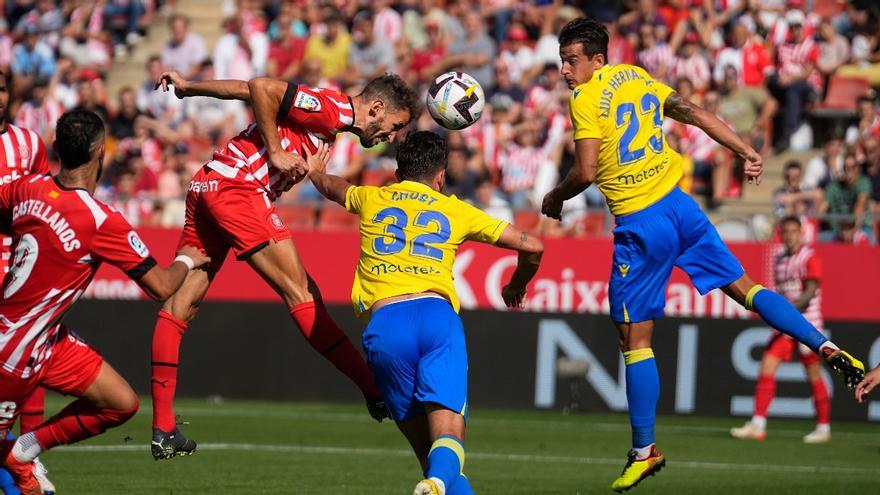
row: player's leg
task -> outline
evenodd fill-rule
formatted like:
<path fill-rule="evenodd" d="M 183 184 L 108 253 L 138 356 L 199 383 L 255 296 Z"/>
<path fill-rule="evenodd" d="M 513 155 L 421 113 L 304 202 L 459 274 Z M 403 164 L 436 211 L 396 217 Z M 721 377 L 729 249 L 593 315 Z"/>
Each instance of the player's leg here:
<path fill-rule="evenodd" d="M 865 369 L 863 363 L 839 348 L 805 319 L 801 313 L 782 296 L 755 283 L 745 272 L 740 278 L 723 287 L 724 292 L 746 308 L 759 314 L 767 323 L 805 345 L 825 359 L 834 370 L 843 375 L 846 386 L 852 390 L 864 376 Z"/>
<path fill-rule="evenodd" d="M 40 426 L 44 421 L 45 397 L 45 389 L 38 387 L 30 397 L 25 402 L 22 407 L 21 416 L 19 421 L 20 425 L 20 434 L 25 434 L 34 430 Z M 47 475 L 48 471 L 39 458 L 34 459 L 35 469 L 35 475 L 45 495 L 51 495 L 56 492 L 56 488 Z"/>
<path fill-rule="evenodd" d="M 814 431 L 806 435 L 802 440 L 806 443 L 825 443 L 831 440 L 830 418 L 831 404 L 829 393 L 824 379 L 821 374 L 821 370 L 818 356 L 808 349 L 802 348 L 800 354 L 800 358 L 805 368 L 808 380 L 811 386 L 814 405 L 817 423 Z"/>
<path fill-rule="evenodd" d="M 165 459 L 192 454 L 197 448 L 197 443 L 183 435 L 177 427 L 174 406 L 179 365 L 179 349 L 188 325 L 194 318 L 216 272 L 210 269 L 191 271 L 184 282 L 175 294 L 165 302 L 158 314 L 153 334 L 151 350 L 151 394 L 153 409 L 151 451 L 155 460 Z M 224 253 L 211 255 L 214 256 L 226 256 Z"/>
<path fill-rule="evenodd" d="M 781 363 L 790 359 L 794 342 L 788 337 L 780 333 L 775 333 L 766 347 L 763 355 L 757 383 L 755 389 L 754 410 L 752 418 L 741 427 L 731 429 L 731 436 L 740 439 L 751 439 L 761 441 L 766 438 L 767 413 L 775 395 L 776 389 L 775 375 Z"/>
<path fill-rule="evenodd" d="M 321 298 L 316 285 L 308 276 L 293 242 L 290 238 L 270 242 L 247 258 L 249 264 L 285 301 L 290 315 L 311 347 L 333 364 L 359 387 L 368 401 L 374 401 L 380 397 L 372 373 L 359 352 L 345 333 L 335 322 L 329 314 Z"/>
<path fill-rule="evenodd" d="M 428 458 L 432 448 L 433 443 L 427 415 L 420 415 L 410 419 L 396 423 L 399 429 L 409 442 L 419 462 L 423 474 L 427 477 L 428 467 Z M 473 491 L 470 485 L 468 478 L 462 473 L 450 486 L 446 487 L 446 495 L 472 495 Z"/>

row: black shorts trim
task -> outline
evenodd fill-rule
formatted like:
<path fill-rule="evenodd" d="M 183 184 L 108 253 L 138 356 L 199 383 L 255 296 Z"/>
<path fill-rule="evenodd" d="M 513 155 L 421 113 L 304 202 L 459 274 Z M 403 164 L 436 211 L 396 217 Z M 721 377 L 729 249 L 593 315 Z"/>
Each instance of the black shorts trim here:
<path fill-rule="evenodd" d="M 236 256 L 237 261 L 243 261 L 247 259 L 251 256 L 269 245 L 270 241 L 264 241 L 256 246 L 241 253 Z"/>

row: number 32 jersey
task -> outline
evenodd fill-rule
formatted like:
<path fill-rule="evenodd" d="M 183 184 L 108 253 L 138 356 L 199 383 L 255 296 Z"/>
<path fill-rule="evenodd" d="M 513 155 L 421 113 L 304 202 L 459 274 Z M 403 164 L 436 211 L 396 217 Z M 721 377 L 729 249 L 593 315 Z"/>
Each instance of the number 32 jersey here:
<path fill-rule="evenodd" d="M 641 67 L 622 64 L 613 66 L 606 65 L 595 72 L 589 81 L 576 87 L 570 96 L 570 111 L 574 132 L 574 140 L 593 138 L 601 140 L 596 180 L 596 184 L 606 197 L 609 208 L 614 215 L 623 215 L 640 210 L 658 201 L 675 187 L 682 175 L 681 156 L 669 148 L 662 133 L 663 105 L 673 90 L 668 86 L 655 80 Z"/>
<path fill-rule="evenodd" d="M 121 214 L 93 198 L 85 189 L 65 189 L 50 176 L 33 176 L 0 187 L 0 222 L 12 238 L 13 260 L 3 282 L 0 297 L 0 367 L 7 372 L 26 379 L 37 372 L 50 356 L 57 334 L 60 320 L 73 303 L 82 295 L 102 262 L 108 262 L 124 271 L 132 278 L 139 279 L 156 264 L 142 240 Z"/>
<path fill-rule="evenodd" d="M 362 319 L 373 304 L 381 299 L 408 294 L 433 291 L 447 298 L 457 312 L 460 306 L 453 283 L 453 263 L 458 248 L 466 239 L 495 244 L 508 224 L 453 196 L 446 196 L 421 183 L 410 181 L 404 181 L 386 187 L 362 186 L 349 188 L 346 195 L 346 209 L 360 216 L 360 255 L 352 291 L 352 301 L 356 314 Z"/>

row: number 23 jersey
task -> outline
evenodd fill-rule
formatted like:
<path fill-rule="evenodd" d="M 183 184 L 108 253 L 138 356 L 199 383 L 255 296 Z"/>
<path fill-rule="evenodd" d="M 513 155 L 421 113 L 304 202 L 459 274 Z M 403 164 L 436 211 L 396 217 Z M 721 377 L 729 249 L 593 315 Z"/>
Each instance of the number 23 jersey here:
<path fill-rule="evenodd" d="M 612 66 L 606 65 L 594 72 L 591 80 L 576 87 L 570 96 L 570 111 L 574 132 L 574 140 L 593 138 L 601 140 L 597 169 L 596 184 L 606 197 L 609 208 L 614 215 L 622 215 L 638 211 L 658 201 L 673 189 L 682 175 L 681 158 L 675 151 L 669 148 L 662 133 L 663 105 L 673 90 L 668 86 L 655 80 L 641 67 L 622 64 Z"/>
<path fill-rule="evenodd" d="M 352 291 L 352 302 L 356 313 L 361 319 L 375 302 L 385 298 L 408 294 L 433 291 L 447 298 L 457 312 L 460 306 L 453 283 L 453 263 L 458 248 L 466 239 L 495 244 L 508 224 L 453 196 L 446 196 L 421 183 L 410 181 L 403 181 L 386 187 L 352 186 L 346 192 L 346 209 L 360 216 L 360 255 Z"/>

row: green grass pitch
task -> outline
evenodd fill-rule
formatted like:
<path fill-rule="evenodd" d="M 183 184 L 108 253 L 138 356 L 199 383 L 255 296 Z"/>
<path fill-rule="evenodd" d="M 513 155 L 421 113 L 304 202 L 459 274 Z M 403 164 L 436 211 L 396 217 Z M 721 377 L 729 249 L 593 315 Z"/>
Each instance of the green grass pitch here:
<path fill-rule="evenodd" d="M 91 441 L 41 455 L 61 495 L 98 494 L 150 495 L 181 494 L 408 494 L 420 478 L 417 464 L 402 436 L 390 422 L 374 423 L 361 406 L 231 401 L 215 404 L 201 400 L 178 401 L 177 411 L 189 424 L 181 428 L 201 445 L 197 455 L 155 463 L 149 453 L 150 418 L 149 399 L 144 398 L 142 411 L 130 422 Z M 629 493 L 639 494 L 727 494 L 752 495 L 878 493 L 880 478 L 880 430 L 875 424 L 833 423 L 834 442 L 826 445 L 803 445 L 800 438 L 813 426 L 807 421 L 771 420 L 768 438 L 763 444 L 730 439 L 726 430 L 741 423 L 741 419 L 661 417 L 658 422 L 658 443 L 668 458 L 667 468 Z M 586 414 L 564 415 L 558 412 L 518 412 L 474 409 L 469 423 L 466 471 L 477 494 L 608 494 L 610 483 L 622 467 L 630 440 L 626 415 Z M 51 397 L 46 410 L 59 410 L 62 399 Z"/>

